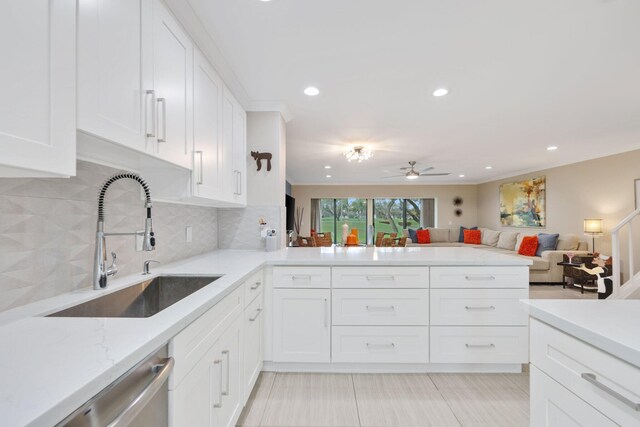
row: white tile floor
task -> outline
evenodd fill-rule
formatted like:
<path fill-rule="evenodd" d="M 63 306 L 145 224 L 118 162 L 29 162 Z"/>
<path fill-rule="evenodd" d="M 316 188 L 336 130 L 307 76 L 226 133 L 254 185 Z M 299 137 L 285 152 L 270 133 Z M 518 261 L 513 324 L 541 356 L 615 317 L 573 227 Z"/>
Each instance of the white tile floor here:
<path fill-rule="evenodd" d="M 333 374 L 275 373 L 264 372 L 261 376 L 238 422 L 240 427 L 373 427 L 508 426 L 529 426 L 529 376 L 527 371 L 521 374 Z M 560 286 L 535 285 L 530 287 L 530 299 L 597 299 L 597 293 L 587 292 L 581 294 L 579 289 L 569 288 L 564 289 Z"/>

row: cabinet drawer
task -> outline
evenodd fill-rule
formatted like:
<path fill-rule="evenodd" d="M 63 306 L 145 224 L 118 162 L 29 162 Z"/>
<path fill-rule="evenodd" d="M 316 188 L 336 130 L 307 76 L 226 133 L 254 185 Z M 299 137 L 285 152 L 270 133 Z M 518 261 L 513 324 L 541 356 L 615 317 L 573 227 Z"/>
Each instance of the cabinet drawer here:
<path fill-rule="evenodd" d="M 528 363 L 528 327 L 467 327 L 455 326 L 451 327 L 432 326 L 430 332 L 431 363 Z"/>
<path fill-rule="evenodd" d="M 429 351 L 429 328 L 417 326 L 410 327 L 396 326 L 375 327 L 371 326 L 334 326 L 332 330 L 332 362 L 355 363 L 427 363 Z"/>
<path fill-rule="evenodd" d="M 334 289 L 332 293 L 332 325 L 429 325 L 429 289 Z"/>
<path fill-rule="evenodd" d="M 480 267 L 463 266 L 459 267 L 431 267 L 431 288 L 438 288 L 524 288 L 528 289 L 529 283 L 529 269 L 525 266 L 503 267 Z"/>
<path fill-rule="evenodd" d="M 520 303 L 520 299 L 528 299 L 528 289 L 432 289 L 430 294 L 431 324 L 443 326 L 528 326 L 528 315 Z"/>
<path fill-rule="evenodd" d="M 584 342 L 535 319 L 531 319 L 531 363 L 563 385 L 589 404 L 597 408 L 620 425 L 640 425 L 640 403 L 640 369 Z M 631 402 L 635 403 L 636 409 L 629 406 Z"/>
<path fill-rule="evenodd" d="M 273 267 L 273 284 L 274 288 L 330 288 L 331 284 L 331 271 L 330 267 Z"/>
<path fill-rule="evenodd" d="M 568 427 L 572 426 L 599 427 L 616 426 L 616 424 L 593 407 L 588 404 L 534 366 L 531 366 L 530 372 L 531 408 L 530 425 L 536 427 Z"/>
<path fill-rule="evenodd" d="M 245 282 L 244 287 L 245 291 L 244 294 L 245 307 L 252 303 L 257 296 L 262 294 L 264 288 L 264 284 L 263 271 L 261 270 L 252 276 Z"/>
<path fill-rule="evenodd" d="M 426 267 L 334 267 L 332 270 L 332 278 L 333 288 L 429 288 L 429 269 Z"/>
<path fill-rule="evenodd" d="M 196 364 L 224 331 L 242 312 L 243 307 L 242 303 L 244 290 L 240 286 L 174 337 L 170 345 L 170 355 L 174 357 L 175 361 L 173 372 L 170 378 L 169 389 L 175 388 L 185 376 Z"/>

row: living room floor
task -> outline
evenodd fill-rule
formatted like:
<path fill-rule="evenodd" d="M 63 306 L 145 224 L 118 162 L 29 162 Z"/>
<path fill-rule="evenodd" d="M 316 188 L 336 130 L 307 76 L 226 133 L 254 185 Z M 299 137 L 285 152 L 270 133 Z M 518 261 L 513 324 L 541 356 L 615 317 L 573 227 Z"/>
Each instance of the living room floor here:
<path fill-rule="evenodd" d="M 530 285 L 529 290 L 529 298 L 532 299 L 597 299 L 598 295 L 597 292 L 585 290 L 583 295 L 579 287 L 567 286 L 564 290 L 562 285 Z"/>

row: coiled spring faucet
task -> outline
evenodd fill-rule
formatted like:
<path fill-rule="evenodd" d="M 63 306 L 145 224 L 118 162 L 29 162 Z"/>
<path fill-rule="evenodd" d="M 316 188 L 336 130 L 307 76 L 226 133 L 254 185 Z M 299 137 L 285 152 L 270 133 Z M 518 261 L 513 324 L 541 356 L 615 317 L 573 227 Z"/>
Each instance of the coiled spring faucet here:
<path fill-rule="evenodd" d="M 155 240 L 152 223 L 151 210 L 152 206 L 148 184 L 137 174 L 130 172 L 122 172 L 114 175 L 107 180 L 103 185 L 99 193 L 98 200 L 98 216 L 96 236 L 95 256 L 93 282 L 93 288 L 97 290 L 106 288 L 107 284 L 107 277 L 117 273 L 116 254 L 112 252 L 112 265 L 107 267 L 106 237 L 116 235 L 143 235 L 143 242 L 142 249 L 145 251 L 153 251 L 155 248 Z M 110 185 L 119 180 L 124 178 L 134 180 L 141 185 L 145 193 L 145 202 L 146 214 L 144 232 L 118 233 L 104 233 L 104 197 Z"/>

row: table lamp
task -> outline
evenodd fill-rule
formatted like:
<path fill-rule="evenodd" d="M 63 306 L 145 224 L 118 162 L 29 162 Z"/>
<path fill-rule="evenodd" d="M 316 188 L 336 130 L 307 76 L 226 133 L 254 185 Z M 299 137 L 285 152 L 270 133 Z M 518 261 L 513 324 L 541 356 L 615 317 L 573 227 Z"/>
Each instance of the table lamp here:
<path fill-rule="evenodd" d="M 595 238 L 603 235 L 603 219 L 584 219 L 584 234 L 592 237 L 592 252 L 595 253 Z"/>

